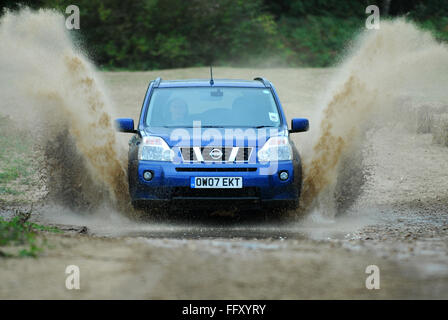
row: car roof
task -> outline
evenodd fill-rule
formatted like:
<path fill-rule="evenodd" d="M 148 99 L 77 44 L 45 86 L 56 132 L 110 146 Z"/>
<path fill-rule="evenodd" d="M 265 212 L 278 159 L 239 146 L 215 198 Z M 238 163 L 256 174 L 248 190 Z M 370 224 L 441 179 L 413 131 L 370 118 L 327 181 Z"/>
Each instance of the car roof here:
<path fill-rule="evenodd" d="M 158 87 L 162 88 L 173 87 L 211 87 L 210 79 L 186 79 L 184 80 L 160 80 Z M 253 80 L 231 79 L 213 79 L 214 83 L 213 86 L 216 87 L 222 86 L 225 87 L 257 87 L 262 88 L 267 87 L 265 83 L 261 80 Z"/>

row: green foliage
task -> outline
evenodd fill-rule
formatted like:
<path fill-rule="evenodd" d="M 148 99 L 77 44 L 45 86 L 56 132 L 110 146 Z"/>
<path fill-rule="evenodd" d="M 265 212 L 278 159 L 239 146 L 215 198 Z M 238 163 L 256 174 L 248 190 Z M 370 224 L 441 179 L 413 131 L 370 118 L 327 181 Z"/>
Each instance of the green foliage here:
<path fill-rule="evenodd" d="M 424 29 L 431 31 L 438 40 L 448 42 L 448 16 L 444 17 L 440 17 L 439 19 L 418 21 L 420 22 L 417 23 Z"/>
<path fill-rule="evenodd" d="M 70 31 L 75 39 L 101 68 L 112 69 L 144 69 L 177 68 L 208 65 L 257 66 L 269 64 L 269 61 L 287 66 L 325 67 L 334 64 L 356 33 L 362 30 L 367 16 L 365 10 L 368 5 L 377 5 L 380 9 L 381 19 L 402 16 L 406 16 L 425 29 L 430 30 L 439 40 L 448 41 L 448 4 L 446 0 L 287 0 L 270 1 L 266 0 L 138 0 L 129 1 L 108 0 L 77 0 L 75 4 L 80 8 L 81 29 Z M 65 14 L 65 8 L 74 2 L 70 0 L 40 0 L 32 1 L 22 0 L 21 2 L 34 8 L 54 8 Z M 17 1 L 10 1 L 9 8 L 18 9 Z"/>
<path fill-rule="evenodd" d="M 434 22 L 440 18 L 444 17 L 447 18 L 448 16 L 448 6 L 446 0 L 425 0 L 423 1 L 413 0 L 408 2 L 413 4 L 411 9 L 409 8 L 403 10 L 402 14 L 407 13 L 414 19 L 418 21 L 430 20 Z M 406 3 L 401 3 L 402 6 L 406 5 Z M 400 3 L 395 1 L 395 2 Z"/>
<path fill-rule="evenodd" d="M 4 186 L 0 186 L 0 196 L 1 194 L 18 195 L 22 193 L 10 187 Z"/>
<path fill-rule="evenodd" d="M 355 18 L 348 18 L 344 19 L 325 16 L 308 16 L 301 20 L 286 18 L 282 19 L 279 23 L 281 30 L 287 44 L 296 54 L 295 60 L 300 62 L 302 66 L 326 67 L 331 65 L 338 57 L 362 26 L 365 21 Z M 293 60 L 290 64 L 294 64 Z"/>
<path fill-rule="evenodd" d="M 271 12 L 278 17 L 288 17 L 296 19 L 300 19 L 309 16 L 324 16 L 340 18 L 354 17 L 362 19 L 365 15 L 365 10 L 368 5 L 376 5 L 381 8 L 381 4 L 385 1 L 379 0 L 351 0 L 347 1 L 337 0 L 281 0 L 273 1 L 265 0 L 266 4 L 270 11 Z"/>
<path fill-rule="evenodd" d="M 58 229 L 44 226 L 33 223 L 27 222 L 23 215 L 19 214 L 9 221 L 0 217 L 0 247 L 11 246 L 20 246 L 20 248 L 16 255 L 20 257 L 37 257 L 39 253 L 43 250 L 43 246 L 47 244 L 45 240 L 39 240 L 37 236 L 37 231 L 58 232 L 60 231 Z M 0 256 L 15 256 L 13 254 L 0 251 Z"/>
<path fill-rule="evenodd" d="M 72 32 L 82 39 L 90 55 L 100 66 L 110 68 L 153 69 L 206 65 L 210 63 L 232 63 L 239 64 L 248 63 L 254 57 L 265 57 L 284 47 L 278 37 L 276 24 L 272 15 L 263 11 L 263 0 L 193 0 L 189 1 L 179 0 L 102 1 L 96 0 L 79 0 L 81 30 Z M 63 12 L 72 1 L 68 0 L 61 1 L 47 0 L 44 7 L 56 8 Z"/>

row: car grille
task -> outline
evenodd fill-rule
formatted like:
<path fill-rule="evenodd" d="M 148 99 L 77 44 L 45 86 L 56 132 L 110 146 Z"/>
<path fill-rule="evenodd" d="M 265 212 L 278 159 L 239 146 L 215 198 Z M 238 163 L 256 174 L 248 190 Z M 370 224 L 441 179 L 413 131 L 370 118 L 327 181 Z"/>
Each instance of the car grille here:
<path fill-rule="evenodd" d="M 253 147 L 181 147 L 180 150 L 184 161 L 197 162 L 247 162 L 249 159 L 252 152 Z"/>
<path fill-rule="evenodd" d="M 240 189 L 197 189 L 186 187 L 177 187 L 173 189 L 172 197 L 175 198 L 212 198 L 216 199 L 237 198 L 259 198 L 259 189 L 255 187 L 244 187 Z"/>
<path fill-rule="evenodd" d="M 198 167 L 199 168 L 188 167 L 186 168 L 184 167 L 174 169 L 178 172 L 254 172 L 258 169 L 256 168 L 251 167 L 245 168 L 210 168 Z"/>

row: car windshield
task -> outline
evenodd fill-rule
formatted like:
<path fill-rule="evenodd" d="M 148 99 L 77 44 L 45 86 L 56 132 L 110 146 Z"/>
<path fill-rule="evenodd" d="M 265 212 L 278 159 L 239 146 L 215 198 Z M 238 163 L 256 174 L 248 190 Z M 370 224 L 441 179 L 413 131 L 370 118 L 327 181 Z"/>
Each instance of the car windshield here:
<path fill-rule="evenodd" d="M 145 122 L 150 127 L 193 127 L 193 122 L 200 121 L 201 127 L 277 127 L 281 124 L 278 109 L 270 89 L 264 88 L 222 87 L 185 87 L 181 88 L 156 88 L 152 94 Z"/>

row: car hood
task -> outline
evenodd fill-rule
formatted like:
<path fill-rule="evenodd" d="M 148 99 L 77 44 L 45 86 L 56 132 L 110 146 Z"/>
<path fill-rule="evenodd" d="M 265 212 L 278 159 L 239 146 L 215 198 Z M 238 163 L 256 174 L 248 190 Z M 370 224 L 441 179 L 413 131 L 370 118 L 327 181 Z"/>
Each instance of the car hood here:
<path fill-rule="evenodd" d="M 151 136 L 157 136 L 163 138 L 170 147 L 177 146 L 262 146 L 270 137 L 279 136 L 288 136 L 288 131 L 281 127 L 275 128 L 271 127 L 263 128 L 192 128 L 181 128 L 149 127 L 142 130 L 142 135 Z"/>

